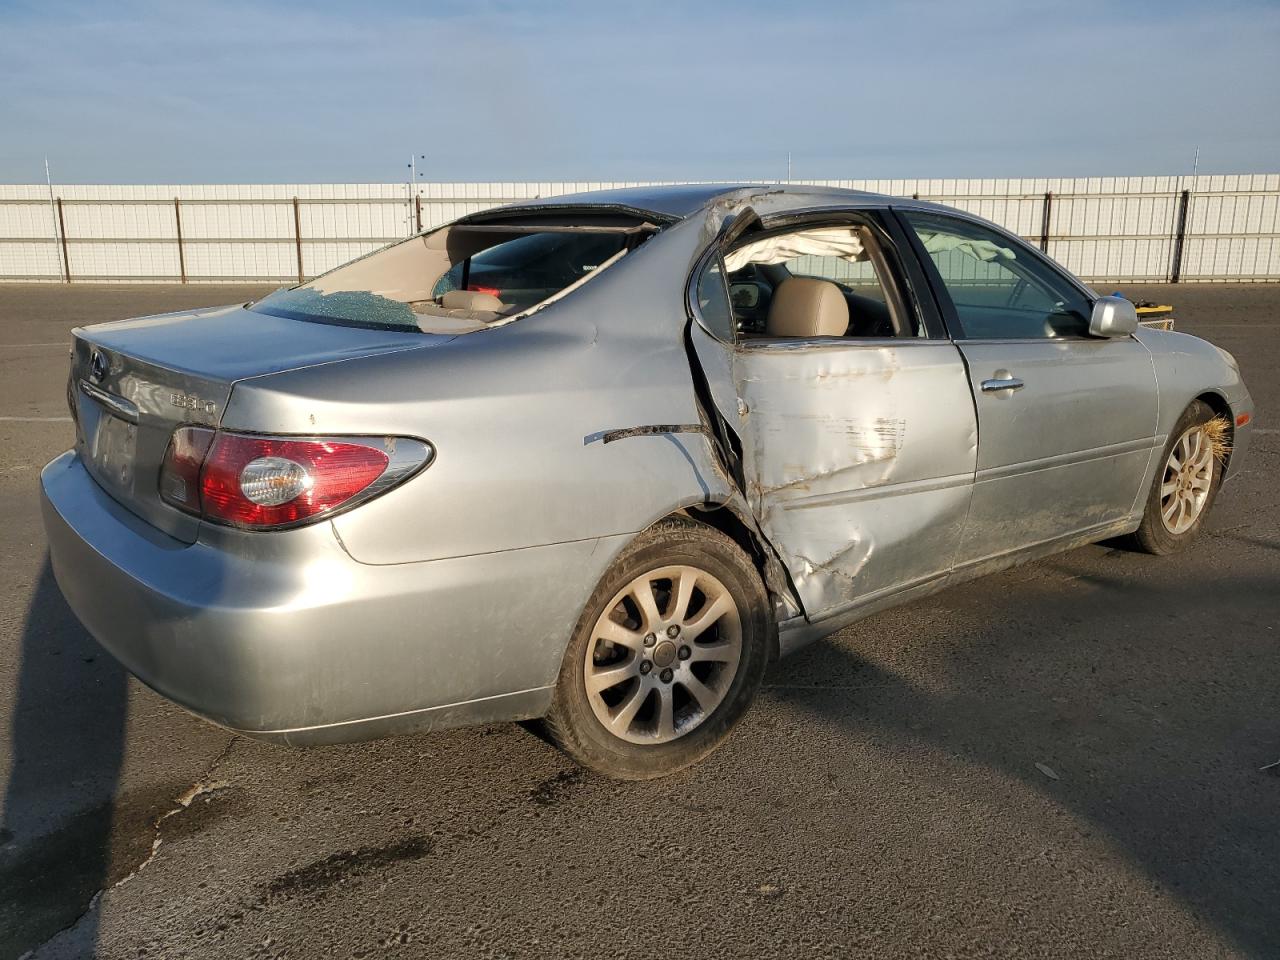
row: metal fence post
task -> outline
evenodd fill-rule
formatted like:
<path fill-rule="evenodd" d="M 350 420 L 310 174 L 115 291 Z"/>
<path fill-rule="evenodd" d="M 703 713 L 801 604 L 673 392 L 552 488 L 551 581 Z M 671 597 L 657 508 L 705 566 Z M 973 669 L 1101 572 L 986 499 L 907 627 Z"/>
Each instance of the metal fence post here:
<path fill-rule="evenodd" d="M 182 226 L 179 197 L 174 197 L 174 204 L 177 249 L 180 272 L 181 283 L 186 284 L 188 280 L 186 268 L 183 241 Z"/>
<path fill-rule="evenodd" d="M 61 243 L 61 248 L 64 270 L 65 282 L 70 283 L 72 279 L 69 264 L 69 259 L 62 198 L 58 197 L 56 201 L 58 224 Z"/>
<path fill-rule="evenodd" d="M 1052 199 L 1053 195 L 1051 191 L 1047 191 L 1044 195 L 1042 211 L 1042 217 L 1040 247 L 1041 251 L 1047 253 L 1050 234 L 1052 211 Z"/>
<path fill-rule="evenodd" d="M 420 233 L 423 229 L 422 220 L 422 206 L 421 193 L 415 195 L 415 205 L 416 227 L 416 231 Z"/>
<path fill-rule="evenodd" d="M 297 270 L 298 282 L 302 283 L 304 279 L 303 265 L 302 242 L 300 224 L 299 200 L 296 196 L 292 198 L 294 216 L 295 236 L 297 263 Z"/>
<path fill-rule="evenodd" d="M 1170 283 L 1178 283 L 1180 279 L 1186 232 L 1186 226 L 1191 193 L 1189 189 L 1184 189 L 1181 193 L 1170 275 Z"/>

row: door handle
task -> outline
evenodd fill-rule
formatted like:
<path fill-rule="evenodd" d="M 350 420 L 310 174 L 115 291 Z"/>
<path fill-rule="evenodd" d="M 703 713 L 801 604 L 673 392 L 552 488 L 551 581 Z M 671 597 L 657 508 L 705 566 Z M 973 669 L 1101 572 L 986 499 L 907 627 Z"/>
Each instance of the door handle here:
<path fill-rule="evenodd" d="M 1005 370 L 998 370 L 994 378 L 982 381 L 980 385 L 982 391 L 988 393 L 995 393 L 1018 390 L 1025 386 L 1024 381 L 1014 376 Z"/>

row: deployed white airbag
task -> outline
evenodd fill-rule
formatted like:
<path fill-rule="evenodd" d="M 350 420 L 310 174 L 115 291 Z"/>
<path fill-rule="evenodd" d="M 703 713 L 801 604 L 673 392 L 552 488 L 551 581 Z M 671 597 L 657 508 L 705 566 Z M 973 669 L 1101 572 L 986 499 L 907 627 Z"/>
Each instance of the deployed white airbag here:
<path fill-rule="evenodd" d="M 783 263 L 806 255 L 839 258 L 854 262 L 867 259 L 859 228 L 838 227 L 833 229 L 828 227 L 770 237 L 745 245 L 729 253 L 725 260 L 726 271 L 732 273 L 751 263 L 770 265 Z"/>

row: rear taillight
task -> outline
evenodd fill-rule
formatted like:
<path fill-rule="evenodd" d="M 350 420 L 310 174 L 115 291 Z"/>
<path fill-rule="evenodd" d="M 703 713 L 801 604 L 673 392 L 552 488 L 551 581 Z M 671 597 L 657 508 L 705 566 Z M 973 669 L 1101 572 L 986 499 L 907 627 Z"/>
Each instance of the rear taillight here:
<path fill-rule="evenodd" d="M 428 463 L 434 452 L 428 443 L 406 438 L 311 438 L 262 436 L 213 431 L 197 427 L 182 427 L 172 436 L 160 473 L 160 495 L 167 503 L 215 522 L 248 528 L 271 528 L 300 525 L 361 503 L 408 478 Z"/>
<path fill-rule="evenodd" d="M 200 513 L 200 471 L 214 435 L 213 429 L 198 427 L 183 427 L 174 432 L 161 467 L 159 484 L 161 497 L 167 502 L 188 512 Z"/>

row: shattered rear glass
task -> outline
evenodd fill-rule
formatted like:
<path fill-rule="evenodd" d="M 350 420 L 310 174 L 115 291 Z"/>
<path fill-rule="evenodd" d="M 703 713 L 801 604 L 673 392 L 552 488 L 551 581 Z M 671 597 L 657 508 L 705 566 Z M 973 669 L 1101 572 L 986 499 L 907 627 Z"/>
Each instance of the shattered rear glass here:
<path fill-rule="evenodd" d="M 377 329 L 420 330 L 416 314 L 408 304 L 365 291 L 337 291 L 326 294 L 312 288 L 281 289 L 250 305 L 248 309 L 264 314 L 298 320 Z"/>

